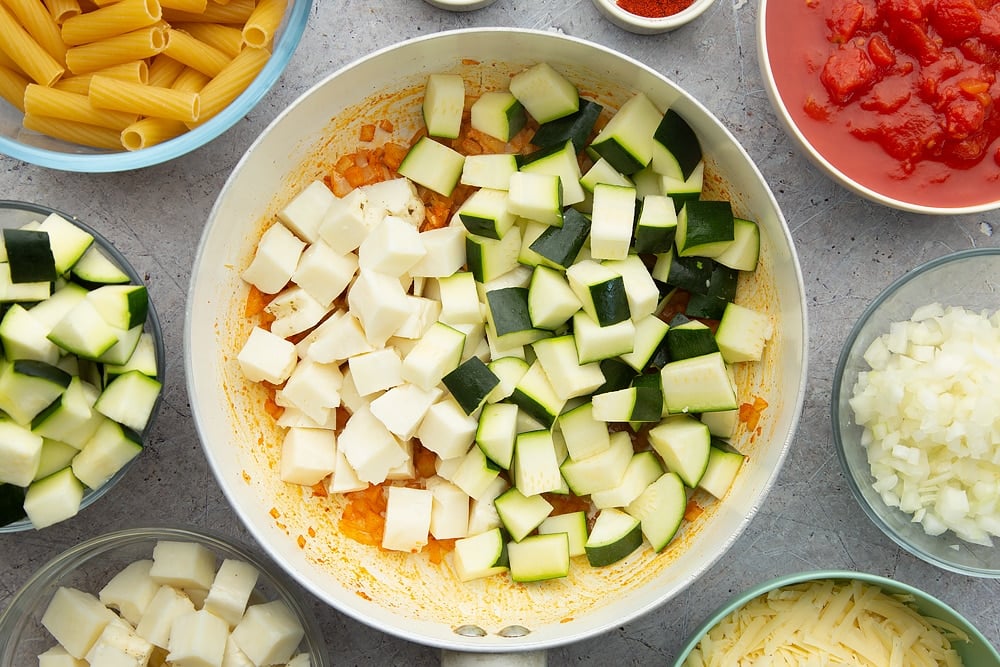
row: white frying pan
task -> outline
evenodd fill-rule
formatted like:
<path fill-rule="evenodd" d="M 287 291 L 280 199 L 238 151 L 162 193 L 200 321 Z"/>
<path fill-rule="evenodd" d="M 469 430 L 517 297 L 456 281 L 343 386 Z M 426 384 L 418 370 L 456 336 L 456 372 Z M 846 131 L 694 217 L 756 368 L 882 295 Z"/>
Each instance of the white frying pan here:
<path fill-rule="evenodd" d="M 803 282 L 789 230 L 761 174 L 732 136 L 705 108 L 661 75 L 628 57 L 584 41 L 547 32 L 507 29 L 471 29 L 436 34 L 379 51 L 325 78 L 284 111 L 250 148 L 226 183 L 208 219 L 193 270 L 185 331 L 186 369 L 192 407 L 206 455 L 227 498 L 263 548 L 307 589 L 343 613 L 407 640 L 461 652 L 536 652 L 603 632 L 665 603 L 696 580 L 731 546 L 758 509 L 780 469 L 801 411 L 806 373 L 806 319 Z M 428 73 L 462 72 L 469 87 L 503 88 L 513 72 L 545 60 L 574 81 L 584 94 L 614 108 L 641 89 L 662 109 L 673 107 L 695 128 L 708 158 L 706 184 L 714 197 L 731 199 L 738 214 L 758 221 L 762 230 L 761 269 L 741 286 L 740 301 L 768 312 L 778 325 L 764 361 L 738 374 L 743 395 L 761 396 L 769 403 L 757 434 L 741 433 L 736 444 L 750 458 L 725 501 L 709 504 L 704 515 L 686 527 L 664 552 L 656 556 L 647 547 L 615 565 L 598 569 L 579 564 L 566 579 L 522 585 L 501 576 L 460 584 L 447 563 L 436 567 L 426 558 L 382 552 L 341 537 L 336 526 L 338 504 L 279 481 L 276 470 L 281 438 L 261 408 L 263 393 L 242 378 L 234 358 L 250 329 L 241 314 L 247 289 L 238 276 L 248 263 L 262 229 L 301 186 L 320 176 L 338 154 L 355 150 L 360 124 L 389 117 L 401 139 L 408 138 L 418 127 L 420 95 Z"/>

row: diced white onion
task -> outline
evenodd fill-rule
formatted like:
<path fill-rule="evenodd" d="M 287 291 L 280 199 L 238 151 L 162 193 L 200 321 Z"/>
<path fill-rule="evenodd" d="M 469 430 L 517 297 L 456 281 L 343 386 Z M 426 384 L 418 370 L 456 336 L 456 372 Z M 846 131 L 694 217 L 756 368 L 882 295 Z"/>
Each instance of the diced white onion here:
<path fill-rule="evenodd" d="M 951 530 L 963 540 L 991 546 L 991 537 L 1000 536 L 1000 360 L 1000 316 L 932 303 L 917 309 L 909 320 L 893 323 L 887 333 L 874 340 L 863 355 L 871 370 L 859 372 L 849 403 L 857 423 L 865 429 L 861 437 L 875 481 L 873 486 L 886 504 L 913 515 L 930 536 Z"/>

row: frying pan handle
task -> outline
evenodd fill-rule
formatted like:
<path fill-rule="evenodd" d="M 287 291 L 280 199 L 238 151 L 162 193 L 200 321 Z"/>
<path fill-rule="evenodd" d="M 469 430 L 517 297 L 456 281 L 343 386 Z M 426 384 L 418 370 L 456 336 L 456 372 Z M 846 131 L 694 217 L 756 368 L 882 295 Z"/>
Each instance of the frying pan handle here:
<path fill-rule="evenodd" d="M 511 653 L 476 653 L 452 651 L 446 649 L 442 651 L 441 667 L 545 667 L 547 663 L 546 653 L 542 651 L 531 651 Z"/>

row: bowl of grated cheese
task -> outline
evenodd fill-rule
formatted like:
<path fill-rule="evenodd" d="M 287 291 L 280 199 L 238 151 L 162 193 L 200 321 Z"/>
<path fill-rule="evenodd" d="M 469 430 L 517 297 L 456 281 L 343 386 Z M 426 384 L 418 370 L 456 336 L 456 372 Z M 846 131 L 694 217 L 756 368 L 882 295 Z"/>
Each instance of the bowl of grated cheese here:
<path fill-rule="evenodd" d="M 925 664 L 963 666 L 998 664 L 1000 656 L 980 631 L 949 606 L 924 591 L 901 582 L 876 575 L 849 571 L 813 571 L 787 575 L 761 584 L 731 599 L 695 631 L 673 667 L 732 667 L 736 665 L 763 664 L 775 666 L 848 664 L 857 665 L 908 665 Z"/>
<path fill-rule="evenodd" d="M 1000 577 L 1000 549 L 994 544 L 1000 533 L 1000 407 L 995 400 L 1000 390 L 1000 295 L 997 290 L 1000 273 L 1000 248 L 980 248 L 956 252 L 930 261 L 906 273 L 882 292 L 861 316 L 844 344 L 833 383 L 832 420 L 837 450 L 849 484 L 866 514 L 886 535 L 915 556 L 944 569 L 971 576 Z"/>

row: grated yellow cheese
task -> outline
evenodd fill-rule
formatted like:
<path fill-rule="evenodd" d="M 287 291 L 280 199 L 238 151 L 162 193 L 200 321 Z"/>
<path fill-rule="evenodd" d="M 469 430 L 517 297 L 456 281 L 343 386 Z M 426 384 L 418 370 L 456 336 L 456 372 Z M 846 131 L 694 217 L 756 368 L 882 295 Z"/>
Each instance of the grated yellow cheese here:
<path fill-rule="evenodd" d="M 950 643 L 954 640 L 968 640 L 967 634 L 947 622 L 923 616 L 912 607 L 910 596 L 886 594 L 877 586 L 856 580 L 846 581 L 818 580 L 780 588 L 758 597 L 726 616 L 704 636 L 685 662 L 685 667 L 824 667 L 836 665 L 859 667 L 962 667 L 961 659 Z"/>

